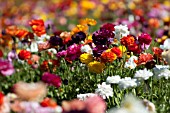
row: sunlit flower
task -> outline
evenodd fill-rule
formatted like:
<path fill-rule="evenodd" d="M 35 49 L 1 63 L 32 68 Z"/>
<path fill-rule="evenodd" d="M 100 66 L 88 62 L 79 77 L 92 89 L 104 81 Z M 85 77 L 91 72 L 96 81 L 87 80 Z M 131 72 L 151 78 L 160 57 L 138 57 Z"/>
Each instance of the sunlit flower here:
<path fill-rule="evenodd" d="M 110 63 L 117 59 L 117 55 L 114 53 L 110 51 L 111 52 L 106 52 L 104 51 L 101 55 L 101 61 L 105 63 L 107 62 L 111 62 Z"/>
<path fill-rule="evenodd" d="M 135 79 L 131 79 L 131 77 L 124 77 L 126 78 L 122 78 L 119 83 L 119 87 L 122 89 L 128 89 L 126 88 L 136 87 L 137 85 L 137 80 Z"/>
<path fill-rule="evenodd" d="M 138 57 L 134 56 L 131 56 L 128 60 L 127 62 L 126 60 L 124 67 L 127 68 L 133 69 L 136 68 L 138 60 Z"/>
<path fill-rule="evenodd" d="M 45 97 L 47 92 L 46 85 L 43 83 L 41 82 L 33 83 L 20 82 L 16 83 L 13 87 L 14 92 L 21 100 L 28 101 L 40 101 Z"/>
<path fill-rule="evenodd" d="M 101 85 L 99 84 L 98 83 L 98 87 L 99 88 L 95 89 L 95 93 L 99 95 L 104 99 L 111 97 L 113 97 L 113 90 L 110 84 L 106 84 L 104 81 Z"/>
<path fill-rule="evenodd" d="M 89 71 L 91 72 L 98 73 L 102 73 L 105 67 L 106 66 L 102 63 L 97 61 L 93 61 L 94 62 L 90 62 L 88 65 Z"/>
<path fill-rule="evenodd" d="M 81 48 L 81 52 L 84 53 L 86 53 L 93 54 L 92 49 L 89 45 L 83 45 Z"/>
<path fill-rule="evenodd" d="M 21 50 L 18 55 L 19 59 L 24 60 L 30 59 L 31 57 L 31 52 L 26 50 Z"/>
<path fill-rule="evenodd" d="M 92 26 L 96 25 L 97 24 L 96 20 L 88 18 L 87 17 L 84 21 L 87 25 Z"/>
<path fill-rule="evenodd" d="M 114 30 L 115 35 L 115 39 L 116 38 L 120 41 L 121 38 L 125 36 L 129 35 L 129 33 L 127 25 L 116 25 L 115 27 L 114 25 L 115 31 Z"/>
<path fill-rule="evenodd" d="M 83 63 L 87 64 L 93 61 L 93 56 L 92 55 L 87 53 L 84 53 L 80 55 L 80 61 Z"/>
<path fill-rule="evenodd" d="M 44 23 L 45 22 L 41 19 L 37 20 L 31 20 L 29 23 L 29 24 L 32 28 L 33 32 L 38 36 L 40 36 L 46 33 Z"/>
<path fill-rule="evenodd" d="M 121 80 L 121 79 L 119 75 L 114 75 L 116 76 L 108 76 L 106 80 L 106 83 L 114 84 L 118 84 Z"/>
<path fill-rule="evenodd" d="M 7 60 L 0 59 L 0 74 L 4 75 L 2 76 L 7 76 L 12 75 L 15 71 L 14 67 L 13 66 L 12 62 L 11 62 Z"/>
<path fill-rule="evenodd" d="M 145 69 L 136 71 L 134 77 L 138 79 L 142 79 L 145 80 L 149 79 L 149 77 L 153 76 L 153 74 L 149 69 L 148 71 L 145 67 Z"/>
<path fill-rule="evenodd" d="M 123 53 L 120 49 L 119 47 L 114 47 L 110 49 L 112 50 L 111 51 L 116 54 L 118 58 L 121 58 Z"/>
<path fill-rule="evenodd" d="M 169 65 L 155 65 L 154 69 L 153 67 L 154 72 L 154 76 L 159 79 L 163 78 L 164 77 L 166 79 L 170 78 L 170 74 Z"/>
<path fill-rule="evenodd" d="M 72 29 L 71 33 L 72 35 L 77 33 L 81 31 L 84 32 L 86 32 L 88 28 L 87 26 L 83 25 L 77 25 L 76 27 Z"/>
<path fill-rule="evenodd" d="M 135 43 L 135 39 L 134 36 L 130 35 L 126 35 L 128 36 L 123 36 L 125 37 L 121 38 L 121 40 L 120 40 L 122 45 L 126 46 L 126 47 L 134 44 Z"/>
<path fill-rule="evenodd" d="M 142 64 L 146 64 L 146 62 L 153 60 L 153 55 L 152 55 L 149 53 L 144 53 L 140 54 L 140 55 L 138 59 L 138 63 L 139 65 Z"/>

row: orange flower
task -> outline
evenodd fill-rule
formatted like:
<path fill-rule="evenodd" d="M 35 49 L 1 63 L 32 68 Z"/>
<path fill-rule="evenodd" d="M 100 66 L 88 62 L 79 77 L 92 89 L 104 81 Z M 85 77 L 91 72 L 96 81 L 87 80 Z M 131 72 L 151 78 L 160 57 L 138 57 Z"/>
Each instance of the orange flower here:
<path fill-rule="evenodd" d="M 71 34 L 74 35 L 76 33 L 81 32 L 79 31 L 86 32 L 88 28 L 88 26 L 86 25 L 77 25 L 74 29 L 73 27 Z"/>
<path fill-rule="evenodd" d="M 50 67 L 52 67 L 53 71 L 57 70 L 56 69 L 56 67 L 58 67 L 60 65 L 58 60 L 51 59 L 43 61 L 43 63 L 41 65 L 41 69 L 45 71 L 49 71 L 48 72 L 50 71 Z M 50 65 L 51 65 L 52 66 L 50 66 Z"/>
<path fill-rule="evenodd" d="M 46 33 L 44 23 L 45 22 L 41 19 L 37 20 L 31 20 L 29 23 L 29 24 L 32 28 L 33 32 L 38 36 L 40 36 Z"/>
<path fill-rule="evenodd" d="M 134 12 L 135 15 L 139 16 L 143 16 L 144 15 L 144 11 L 141 9 L 135 9 Z"/>
<path fill-rule="evenodd" d="M 153 47 L 152 50 L 154 53 L 154 55 L 158 56 L 162 56 L 161 55 L 163 51 L 163 50 L 157 47 Z"/>
<path fill-rule="evenodd" d="M 53 99 L 47 97 L 47 98 L 44 99 L 40 104 L 41 106 L 46 107 L 50 107 L 54 108 L 58 105 L 57 104 Z"/>
<path fill-rule="evenodd" d="M 19 59 L 24 60 L 30 59 L 31 57 L 31 52 L 26 50 L 21 50 L 18 55 Z"/>
<path fill-rule="evenodd" d="M 110 50 L 117 55 L 117 57 L 121 58 L 122 56 L 122 52 L 118 47 L 114 47 Z"/>
<path fill-rule="evenodd" d="M 112 61 L 116 60 L 117 57 L 115 53 L 111 52 L 106 52 L 104 51 L 101 55 L 101 61 L 104 62 L 114 62 Z"/>
<path fill-rule="evenodd" d="M 18 29 L 17 26 L 8 26 L 5 30 L 7 34 L 12 35 L 10 36 L 15 36 L 15 32 L 16 33 Z"/>
<path fill-rule="evenodd" d="M 148 22 L 150 27 L 157 28 L 158 28 L 160 24 L 159 23 L 158 19 L 154 18 L 150 18 Z"/>
<path fill-rule="evenodd" d="M 96 20 L 88 18 L 82 20 L 79 22 L 83 25 L 93 26 L 97 24 Z"/>
<path fill-rule="evenodd" d="M 123 36 L 125 37 L 121 38 L 121 44 L 126 46 L 126 47 L 134 44 L 135 42 L 135 38 L 131 35 L 127 35 L 129 36 Z"/>
<path fill-rule="evenodd" d="M 142 53 L 144 54 L 140 54 L 138 61 L 138 65 L 145 64 L 149 61 L 152 61 L 154 57 L 152 57 L 154 56 L 149 53 Z"/>
<path fill-rule="evenodd" d="M 17 36 L 21 41 L 28 33 L 29 32 L 23 29 L 20 29 L 15 32 L 15 36 Z"/>

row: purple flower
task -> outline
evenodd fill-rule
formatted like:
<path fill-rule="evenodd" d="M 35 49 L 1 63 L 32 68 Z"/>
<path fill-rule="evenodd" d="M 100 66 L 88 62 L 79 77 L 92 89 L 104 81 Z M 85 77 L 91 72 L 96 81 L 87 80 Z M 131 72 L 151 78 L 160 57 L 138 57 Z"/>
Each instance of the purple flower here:
<path fill-rule="evenodd" d="M 65 50 L 63 50 L 59 52 L 56 54 L 57 59 L 58 58 L 65 57 L 67 55 L 67 51 Z"/>
<path fill-rule="evenodd" d="M 100 57 L 100 56 L 104 50 L 105 52 L 105 50 L 109 48 L 107 46 L 103 46 L 99 45 L 94 48 L 93 49 L 93 55 L 96 57 Z"/>
<path fill-rule="evenodd" d="M 4 75 L 2 76 L 7 76 L 12 75 L 15 71 L 13 65 L 10 61 L 6 60 L 0 59 L 0 74 Z"/>
<path fill-rule="evenodd" d="M 49 42 L 52 46 L 59 46 L 57 45 L 62 46 L 63 44 L 63 40 L 58 36 L 51 36 Z"/>
<path fill-rule="evenodd" d="M 11 63 L 13 59 L 18 59 L 18 56 L 15 50 L 13 50 L 9 52 L 8 55 L 8 59 Z"/>
<path fill-rule="evenodd" d="M 60 87 L 62 82 L 60 76 L 54 74 L 48 73 L 50 72 L 47 72 L 43 73 L 43 75 L 41 79 L 42 81 L 50 85 L 52 85 L 58 88 Z"/>
<path fill-rule="evenodd" d="M 103 45 L 110 44 L 109 40 L 107 39 L 111 38 L 114 38 L 114 33 L 110 30 L 106 30 L 109 28 L 105 29 L 105 27 L 101 27 L 103 28 L 100 28 L 100 30 L 94 32 L 92 38 L 95 45 Z"/>

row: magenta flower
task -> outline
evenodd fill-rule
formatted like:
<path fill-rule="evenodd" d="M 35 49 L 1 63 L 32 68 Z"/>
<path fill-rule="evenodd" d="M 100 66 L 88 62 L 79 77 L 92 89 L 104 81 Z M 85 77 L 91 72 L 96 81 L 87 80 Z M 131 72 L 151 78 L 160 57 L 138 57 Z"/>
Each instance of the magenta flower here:
<path fill-rule="evenodd" d="M 152 39 L 150 35 L 146 33 L 142 33 L 139 37 L 138 35 L 138 41 L 141 46 L 142 50 L 148 49 L 152 41 Z"/>
<path fill-rule="evenodd" d="M 13 59 L 18 59 L 18 56 L 15 50 L 13 50 L 9 52 L 8 55 L 8 59 L 11 63 Z"/>
<path fill-rule="evenodd" d="M 54 74 L 48 73 L 50 72 L 47 72 L 43 73 L 43 75 L 41 79 L 42 81 L 50 85 L 52 85 L 58 88 L 60 87 L 62 82 L 60 76 Z"/>
<path fill-rule="evenodd" d="M 0 74 L 4 75 L 2 76 L 7 76 L 12 75 L 15 71 L 15 70 L 12 63 L 7 60 L 0 59 Z"/>

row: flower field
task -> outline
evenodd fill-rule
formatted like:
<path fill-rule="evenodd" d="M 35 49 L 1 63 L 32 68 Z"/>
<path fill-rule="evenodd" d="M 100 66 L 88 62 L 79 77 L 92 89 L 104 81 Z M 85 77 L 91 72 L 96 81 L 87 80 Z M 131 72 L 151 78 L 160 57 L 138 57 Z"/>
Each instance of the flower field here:
<path fill-rule="evenodd" d="M 0 0 L 0 56 L 0 113 L 170 113 L 170 12 L 170 1 L 166 0 L 155 0 L 154 2 L 150 0 L 59 0 L 48 0 L 48 2 L 44 0 L 7 0 Z"/>

